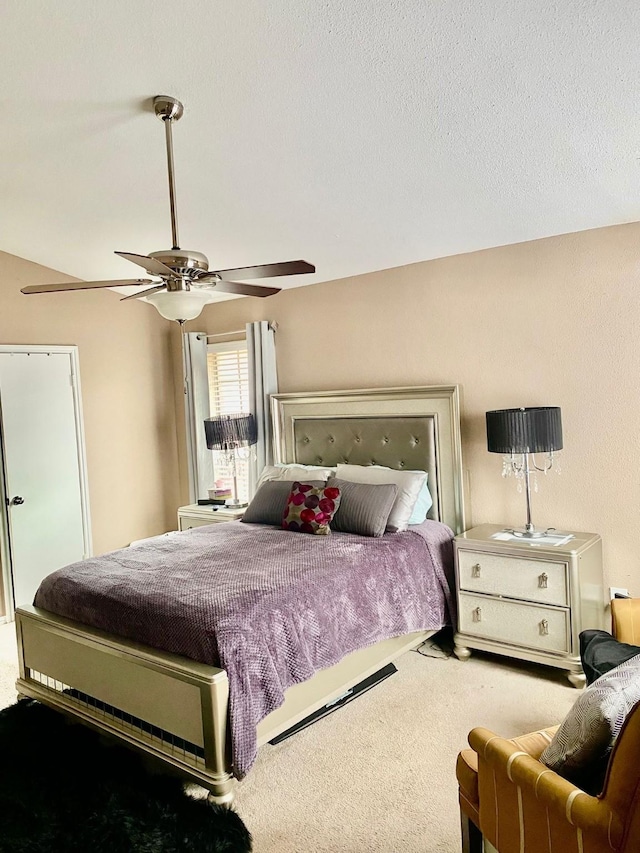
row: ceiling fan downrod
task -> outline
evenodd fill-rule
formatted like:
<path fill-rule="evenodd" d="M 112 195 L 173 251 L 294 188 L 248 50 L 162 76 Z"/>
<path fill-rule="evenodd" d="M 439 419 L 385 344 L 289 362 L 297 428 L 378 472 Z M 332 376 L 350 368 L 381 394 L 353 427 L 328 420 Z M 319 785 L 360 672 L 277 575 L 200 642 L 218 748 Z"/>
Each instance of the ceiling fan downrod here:
<path fill-rule="evenodd" d="M 179 120 L 184 112 L 183 104 L 175 98 L 165 95 L 159 95 L 154 98 L 153 103 L 156 116 L 164 122 L 167 157 L 167 162 L 169 186 L 169 196 L 171 217 L 172 239 L 172 248 L 175 250 L 179 249 L 178 227 L 177 220 L 177 207 L 175 193 L 175 178 L 173 152 L 172 129 L 173 122 Z"/>

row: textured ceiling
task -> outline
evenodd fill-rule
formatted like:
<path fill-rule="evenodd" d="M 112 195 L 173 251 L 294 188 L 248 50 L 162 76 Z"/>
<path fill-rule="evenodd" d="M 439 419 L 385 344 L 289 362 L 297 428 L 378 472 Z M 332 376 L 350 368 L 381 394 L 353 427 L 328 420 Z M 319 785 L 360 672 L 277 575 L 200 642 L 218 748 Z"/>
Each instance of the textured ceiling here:
<path fill-rule="evenodd" d="M 151 111 L 150 97 L 161 92 L 183 99 L 187 111 L 174 132 L 181 245 L 207 253 L 213 268 L 304 258 L 317 264 L 318 274 L 278 282 L 294 286 L 550 235 L 640 219 L 640 6 L 636 0 L 280 0 L 111 0 L 107 4 L 75 0 L 5 0 L 0 11 L 0 61 L 3 105 L 0 168 L 0 249 L 85 279 L 135 277 L 138 269 L 111 254 L 117 250 L 145 253 L 171 245 L 163 129 Z"/>

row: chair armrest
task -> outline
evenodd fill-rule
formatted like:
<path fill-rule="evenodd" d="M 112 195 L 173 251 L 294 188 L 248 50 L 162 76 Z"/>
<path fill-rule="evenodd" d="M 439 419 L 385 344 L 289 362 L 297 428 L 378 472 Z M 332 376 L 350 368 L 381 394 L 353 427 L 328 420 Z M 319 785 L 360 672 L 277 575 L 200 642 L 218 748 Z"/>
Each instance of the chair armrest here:
<path fill-rule="evenodd" d="M 539 730 L 507 740 L 519 750 L 526 753 L 537 760 L 544 750 L 550 743 L 559 726 L 555 726 L 548 728 Z M 484 747 L 485 742 L 491 739 L 500 737 L 489 730 L 482 727 L 478 727 L 469 733 L 468 739 L 469 743 L 476 752 L 480 752 Z"/>
<path fill-rule="evenodd" d="M 634 645 L 640 645 L 640 599 L 613 599 L 611 602 L 612 626 L 612 632 L 617 639 L 622 642 Z"/>
<path fill-rule="evenodd" d="M 587 794 L 548 768 L 513 741 L 506 740 L 486 729 L 476 728 L 469 733 L 469 743 L 478 754 L 478 776 L 480 811 L 480 828 L 487 839 L 493 844 L 506 853 L 520 851 L 523 837 L 526 849 L 545 850 L 547 833 L 564 837 L 571 825 L 589 836 L 592 842 L 601 841 L 603 850 L 609 848 L 610 841 L 614 846 L 623 838 L 624 826 L 605 801 Z"/>

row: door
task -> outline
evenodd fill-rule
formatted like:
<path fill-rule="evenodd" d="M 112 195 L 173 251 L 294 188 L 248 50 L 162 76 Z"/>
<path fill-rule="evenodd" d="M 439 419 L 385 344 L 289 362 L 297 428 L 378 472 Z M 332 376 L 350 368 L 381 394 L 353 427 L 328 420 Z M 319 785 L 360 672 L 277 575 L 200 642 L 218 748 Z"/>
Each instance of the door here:
<path fill-rule="evenodd" d="M 77 381 L 77 354 L 74 348 L 18 348 L 2 347 L 0 353 L 0 425 L 3 455 L 6 549 L 10 570 L 8 579 L 13 591 L 13 605 L 31 604 L 38 585 L 45 576 L 63 566 L 87 556 L 90 550 L 82 426 Z"/>

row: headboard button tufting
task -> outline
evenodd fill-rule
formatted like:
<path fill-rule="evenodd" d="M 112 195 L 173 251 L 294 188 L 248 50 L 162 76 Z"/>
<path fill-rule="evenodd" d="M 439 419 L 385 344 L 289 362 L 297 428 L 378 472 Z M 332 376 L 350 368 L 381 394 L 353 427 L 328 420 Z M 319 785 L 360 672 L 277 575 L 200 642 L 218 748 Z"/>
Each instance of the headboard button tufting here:
<path fill-rule="evenodd" d="M 434 507 L 429 517 L 438 518 L 442 511 L 442 501 L 438 491 L 436 478 L 438 447 L 438 430 L 443 427 L 435 415 L 417 415 L 410 411 L 405 414 L 389 410 L 387 402 L 381 407 L 386 410 L 380 415 L 376 406 L 373 413 L 352 414 L 342 400 L 337 400 L 336 411 L 326 415 L 318 415 L 313 407 L 301 416 L 293 409 L 291 418 L 287 415 L 286 428 L 282 430 L 281 443 L 286 455 L 295 452 L 299 463 L 331 467 L 338 465 L 378 465 L 404 472 L 411 470 L 425 470 L 430 472 L 433 488 Z M 455 518 L 454 510 L 448 507 L 449 517 Z M 447 501 L 451 497 L 447 491 Z"/>

